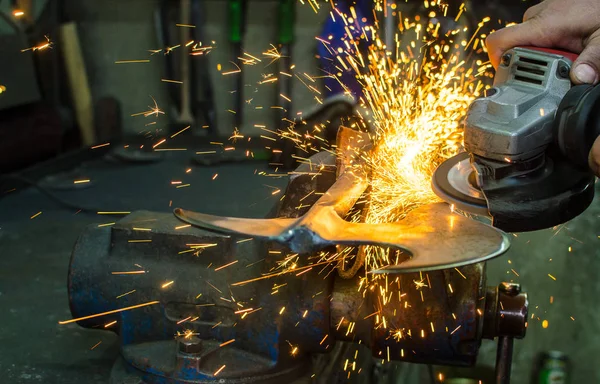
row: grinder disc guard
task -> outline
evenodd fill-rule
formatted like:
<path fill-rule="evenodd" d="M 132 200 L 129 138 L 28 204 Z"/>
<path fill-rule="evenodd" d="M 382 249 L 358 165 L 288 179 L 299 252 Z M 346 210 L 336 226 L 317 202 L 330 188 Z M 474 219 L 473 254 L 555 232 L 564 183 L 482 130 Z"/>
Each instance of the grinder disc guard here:
<path fill-rule="evenodd" d="M 433 176 L 432 182 L 432 186 L 434 193 L 445 201 L 453 205 L 460 210 L 479 215 L 489 215 L 486 201 L 484 196 L 480 189 L 476 184 L 475 175 L 468 153 L 463 152 L 443 162 L 436 170 Z"/>
<path fill-rule="evenodd" d="M 524 162 L 512 163 L 495 161 L 464 153 L 458 155 L 441 164 L 435 172 L 432 181 L 433 190 L 442 199 L 462 210 L 479 215 L 486 214 L 492 217 L 493 226 L 507 232 L 524 232 L 550 228 L 568 221 L 582 213 L 590 204 L 593 199 L 595 177 L 590 173 L 574 167 L 566 159 L 550 151 L 545 154 Z"/>

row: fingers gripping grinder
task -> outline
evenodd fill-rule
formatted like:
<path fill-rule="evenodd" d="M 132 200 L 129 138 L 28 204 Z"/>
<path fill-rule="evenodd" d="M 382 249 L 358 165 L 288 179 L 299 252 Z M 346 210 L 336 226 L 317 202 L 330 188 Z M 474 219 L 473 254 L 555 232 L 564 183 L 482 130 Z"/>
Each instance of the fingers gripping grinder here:
<path fill-rule="evenodd" d="M 436 194 L 459 209 L 472 213 L 491 216 L 495 227 L 508 232 L 530 231 L 552 227 L 570 220 L 584 211 L 593 200 L 595 178 L 588 165 L 588 154 L 600 131 L 600 87 L 588 85 L 573 86 L 569 78 L 570 69 L 577 55 L 553 50 L 536 48 L 514 48 L 505 53 L 494 79 L 494 86 L 486 91 L 484 96 L 473 101 L 466 116 L 464 128 L 464 152 L 442 163 L 433 175 L 433 188 Z"/>

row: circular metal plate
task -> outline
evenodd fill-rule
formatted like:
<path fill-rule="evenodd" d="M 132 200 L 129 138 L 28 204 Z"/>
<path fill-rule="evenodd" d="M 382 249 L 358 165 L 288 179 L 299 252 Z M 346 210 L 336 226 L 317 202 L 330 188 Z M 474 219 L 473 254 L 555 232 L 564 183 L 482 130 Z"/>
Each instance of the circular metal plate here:
<path fill-rule="evenodd" d="M 473 170 L 471 166 L 468 153 L 463 152 L 447 160 L 438 167 L 434 173 L 432 180 L 432 189 L 437 196 L 461 210 L 478 215 L 488 215 L 488 209 L 485 197 L 481 191 L 469 181 Z"/>

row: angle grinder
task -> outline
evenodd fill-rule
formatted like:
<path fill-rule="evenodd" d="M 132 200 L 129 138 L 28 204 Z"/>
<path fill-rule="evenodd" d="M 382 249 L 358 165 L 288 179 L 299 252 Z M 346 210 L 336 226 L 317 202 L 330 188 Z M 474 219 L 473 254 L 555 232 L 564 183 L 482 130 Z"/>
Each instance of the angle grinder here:
<path fill-rule="evenodd" d="M 527 47 L 511 49 L 504 54 L 495 76 L 493 87 L 487 90 L 484 96 L 473 101 L 466 115 L 464 127 L 464 152 L 442 163 L 435 171 L 432 182 L 434 192 L 445 201 L 468 213 L 491 216 L 493 226 L 508 232 L 522 232 L 549 228 L 565 222 L 581 214 L 593 201 L 595 177 L 588 165 L 588 155 L 596 138 L 600 135 L 600 86 L 572 84 L 569 77 L 570 68 L 578 55 L 549 49 Z"/>

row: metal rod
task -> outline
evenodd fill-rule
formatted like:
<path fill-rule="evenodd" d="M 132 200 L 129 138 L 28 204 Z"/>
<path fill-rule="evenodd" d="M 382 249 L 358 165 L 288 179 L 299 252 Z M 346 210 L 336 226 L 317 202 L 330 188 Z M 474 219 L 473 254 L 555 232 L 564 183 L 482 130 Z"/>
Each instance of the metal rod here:
<path fill-rule="evenodd" d="M 498 343 L 496 363 L 496 369 L 495 373 L 496 379 L 496 384 L 510 384 L 510 379 L 512 360 L 513 347 L 514 339 L 511 337 L 507 337 L 503 336 L 498 338 Z"/>

